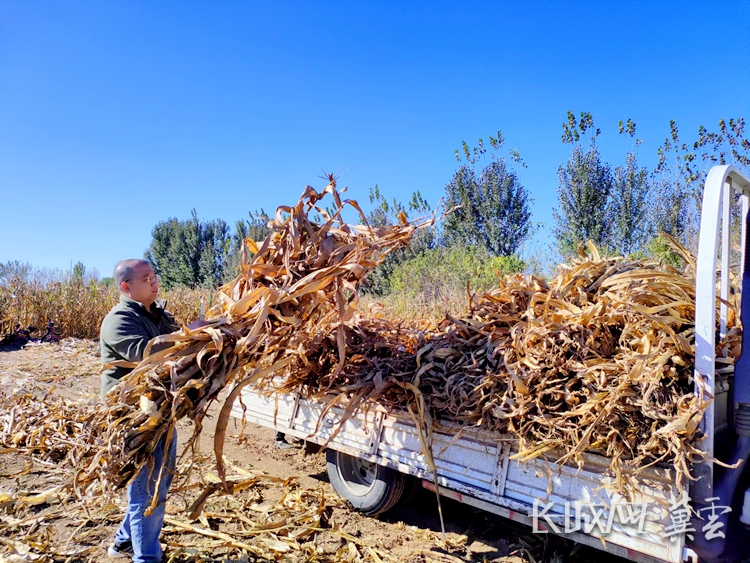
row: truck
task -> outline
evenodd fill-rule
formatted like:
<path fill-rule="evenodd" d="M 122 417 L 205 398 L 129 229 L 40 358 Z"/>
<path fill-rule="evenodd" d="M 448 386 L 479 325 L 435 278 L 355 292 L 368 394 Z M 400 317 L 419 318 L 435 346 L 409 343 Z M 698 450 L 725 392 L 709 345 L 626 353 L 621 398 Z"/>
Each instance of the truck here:
<path fill-rule="evenodd" d="M 742 290 L 750 281 L 748 225 L 750 178 L 733 165 L 712 166 L 705 179 L 696 263 L 695 342 L 695 370 L 705 383 L 705 388 L 696 384 L 696 393 L 713 390 L 713 397 L 700 423 L 703 439 L 698 444 L 705 457 L 691 466 L 694 479 L 679 487 L 672 467 L 657 465 L 645 469 L 638 475 L 638 492 L 627 499 L 611 490 L 608 459 L 593 453 L 585 454 L 584 468 L 556 463 L 554 454 L 525 461 L 518 458 L 511 436 L 439 422 L 433 430 L 430 450 L 426 452 L 423 435 L 409 414 L 369 405 L 347 416 L 345 401 L 330 408 L 325 398 L 307 398 L 299 393 L 263 393 L 248 385 L 232 408 L 234 417 L 325 447 L 328 475 L 334 490 L 357 510 L 373 516 L 387 511 L 420 487 L 499 516 L 531 526 L 534 533 L 552 533 L 635 562 L 716 561 L 728 545 L 739 545 L 744 524 L 750 526 L 750 490 L 741 490 L 740 479 L 750 451 L 750 351 L 741 354 L 735 365 L 716 355 L 716 342 L 727 334 L 731 292 L 739 289 L 732 282 L 732 267 L 742 273 L 740 314 L 743 326 L 750 321 L 750 293 Z M 740 510 L 731 510 L 743 494 L 745 501 Z M 736 239 L 740 231 L 739 253 Z"/>

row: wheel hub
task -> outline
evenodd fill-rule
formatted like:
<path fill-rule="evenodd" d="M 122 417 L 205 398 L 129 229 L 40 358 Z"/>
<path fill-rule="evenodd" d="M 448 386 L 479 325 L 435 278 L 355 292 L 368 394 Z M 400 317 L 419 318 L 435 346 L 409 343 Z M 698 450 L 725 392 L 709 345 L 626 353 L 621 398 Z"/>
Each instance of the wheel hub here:
<path fill-rule="evenodd" d="M 355 495 L 362 496 L 368 493 L 373 487 L 375 483 L 377 474 L 377 464 L 355 457 L 338 452 L 338 461 L 337 465 L 343 482 Z"/>

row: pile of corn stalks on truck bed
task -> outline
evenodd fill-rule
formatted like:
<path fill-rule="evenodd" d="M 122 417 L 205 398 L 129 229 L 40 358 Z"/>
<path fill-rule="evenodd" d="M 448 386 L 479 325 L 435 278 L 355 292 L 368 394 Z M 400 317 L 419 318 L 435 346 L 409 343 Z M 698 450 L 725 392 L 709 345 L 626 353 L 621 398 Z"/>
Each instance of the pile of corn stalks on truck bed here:
<path fill-rule="evenodd" d="M 272 234 L 263 242 L 246 241 L 253 258 L 244 261 L 239 277 L 221 289 L 206 326 L 161 337 L 151 342 L 144 359 L 125 380 L 110 392 L 104 405 L 79 420 L 65 456 L 77 469 L 73 487 L 80 494 L 106 492 L 125 486 L 148 459 L 156 443 L 174 432 L 175 422 L 185 417 L 195 420 L 195 438 L 210 404 L 227 388 L 213 438 L 218 472 L 224 478 L 223 443 L 232 405 L 248 383 L 267 393 L 293 391 L 347 405 L 348 413 L 371 402 L 410 413 L 424 433 L 427 451 L 431 429 L 441 421 L 502 432 L 516 440 L 519 460 L 552 455 L 561 462 L 584 464 L 584 451 L 609 457 L 614 489 L 629 497 L 641 468 L 659 462 L 673 466 L 680 483 L 690 476 L 690 462 L 699 459 L 699 422 L 711 395 L 696 396 L 693 368 L 695 288 L 692 257 L 684 252 L 684 272 L 646 260 L 603 259 L 592 245 L 550 281 L 520 274 L 499 279 L 495 290 L 469 297 L 468 312 L 461 318 L 449 317 L 430 330 L 383 318 L 361 316 L 356 303 L 363 280 L 388 253 L 407 245 L 416 230 L 430 225 L 410 225 L 402 214 L 400 225 L 371 228 L 355 200 L 343 200 L 333 181 L 320 194 L 308 186 L 295 206 L 281 206 L 271 222 Z M 732 309 L 728 335 L 720 342 L 717 357 L 730 366 L 739 353 L 740 331 Z M 341 217 L 348 205 L 361 214 L 363 225 L 348 225 Z"/>

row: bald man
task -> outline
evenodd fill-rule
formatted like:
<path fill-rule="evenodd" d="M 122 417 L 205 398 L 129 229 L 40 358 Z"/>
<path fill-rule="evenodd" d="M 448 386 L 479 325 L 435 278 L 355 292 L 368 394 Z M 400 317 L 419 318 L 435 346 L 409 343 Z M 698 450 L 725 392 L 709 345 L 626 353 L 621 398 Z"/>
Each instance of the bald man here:
<path fill-rule="evenodd" d="M 170 313 L 165 310 L 165 301 L 157 300 L 159 289 L 159 278 L 154 272 L 150 263 L 145 260 L 132 259 L 119 261 L 114 272 L 115 281 L 120 292 L 120 301 L 110 311 L 102 323 L 100 343 L 102 364 L 105 364 L 120 360 L 124 360 L 137 363 L 141 361 L 147 344 L 153 338 L 179 330 L 179 325 Z M 102 372 L 101 395 L 103 400 L 110 389 L 132 370 L 124 367 L 111 367 Z M 155 352 L 169 345 L 163 345 L 151 351 Z"/>
<path fill-rule="evenodd" d="M 159 278 L 146 260 L 133 259 L 120 261 L 115 268 L 114 277 L 120 293 L 120 301 L 109 312 L 102 323 L 100 341 L 102 364 L 123 360 L 136 363 L 141 361 L 148 342 L 155 337 L 177 331 L 181 327 L 165 309 L 165 302 L 157 299 L 159 290 Z M 172 480 L 176 457 L 177 436 L 175 432 L 169 445 L 164 438 L 157 446 L 153 454 L 154 467 L 158 468 L 165 464 L 165 474 L 159 487 L 157 508 L 147 517 L 144 513 L 149 506 L 155 492 L 158 470 L 151 472 L 149 463 L 145 465 L 128 487 L 128 508 L 123 522 L 116 533 L 113 544 L 108 549 L 108 556 L 118 558 L 132 558 L 133 563 L 160 563 L 163 555 L 159 540 L 164 517 L 166 498 Z M 121 367 L 111 367 L 102 372 L 101 392 L 102 400 L 116 385 L 133 369 Z M 152 347 L 152 353 L 172 345 L 168 343 Z M 196 321 L 187 326 L 194 328 L 202 325 L 204 321 Z"/>

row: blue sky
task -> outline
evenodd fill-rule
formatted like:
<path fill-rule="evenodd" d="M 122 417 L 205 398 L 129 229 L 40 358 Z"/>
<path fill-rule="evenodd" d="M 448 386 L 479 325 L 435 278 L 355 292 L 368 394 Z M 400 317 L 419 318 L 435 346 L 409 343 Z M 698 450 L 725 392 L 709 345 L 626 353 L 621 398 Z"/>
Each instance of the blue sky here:
<path fill-rule="evenodd" d="M 535 200 L 533 219 L 551 225 L 557 185 L 557 167 L 571 152 L 559 139 L 567 110 L 591 112 L 604 134 L 599 143 L 606 161 L 620 165 L 632 143 L 617 134 L 617 121 L 630 117 L 637 122 L 641 162 L 650 166 L 673 118 L 686 138 L 693 136 L 700 123 L 714 128 L 720 117 L 750 116 L 750 1 L 717 2 L 369 2 L 266 2 L 0 1 L 0 241 L 0 262 L 19 259 L 40 267 L 65 269 L 78 260 L 107 276 L 118 259 L 142 255 L 154 224 L 169 217 L 187 218 L 194 207 L 202 219 L 222 218 L 232 224 L 251 210 L 295 202 L 306 183 L 322 188 L 321 171 L 341 171 L 350 197 L 366 202 L 368 189 L 377 183 L 387 196 L 405 199 L 417 189 L 434 205 L 457 166 L 453 153 L 464 139 L 471 144 L 502 129 L 508 150 L 516 146 L 529 166 L 520 174 Z M 526 252 L 537 252 L 546 239 L 544 229 Z"/>

